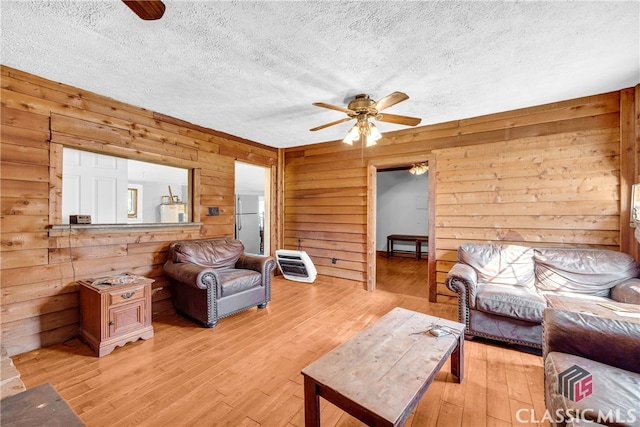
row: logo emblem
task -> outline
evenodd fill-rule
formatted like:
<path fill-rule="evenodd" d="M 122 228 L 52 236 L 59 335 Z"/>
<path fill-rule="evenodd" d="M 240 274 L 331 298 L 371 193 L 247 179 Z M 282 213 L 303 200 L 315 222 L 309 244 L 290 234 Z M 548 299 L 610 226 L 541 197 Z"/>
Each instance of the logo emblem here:
<path fill-rule="evenodd" d="M 558 391 L 565 397 L 572 401 L 577 402 L 590 395 L 593 393 L 592 374 L 577 365 L 573 365 L 573 366 L 560 373 L 558 377 Z"/>

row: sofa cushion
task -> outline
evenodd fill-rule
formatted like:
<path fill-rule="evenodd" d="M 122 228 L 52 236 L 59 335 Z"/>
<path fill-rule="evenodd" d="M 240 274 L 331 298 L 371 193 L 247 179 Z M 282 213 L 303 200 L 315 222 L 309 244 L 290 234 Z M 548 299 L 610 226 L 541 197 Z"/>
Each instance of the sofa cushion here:
<path fill-rule="evenodd" d="M 555 415 L 582 414 L 578 417 L 608 425 L 629 426 L 638 426 L 638 417 L 640 413 L 640 374 L 628 371 L 575 355 L 557 352 L 549 352 L 545 358 L 544 366 L 545 378 L 545 398 L 548 409 Z M 559 375 L 575 366 L 585 371 L 578 371 L 584 378 L 584 387 L 578 387 L 574 389 L 573 400 L 567 389 L 559 385 Z M 598 413 L 602 414 L 598 420 Z M 608 417 L 607 421 L 602 417 Z"/>
<path fill-rule="evenodd" d="M 175 242 L 171 244 L 173 257 L 173 262 L 180 263 L 192 263 L 198 265 L 217 269 L 234 267 L 239 258 L 244 251 L 244 247 L 241 241 L 233 239 L 223 238 L 217 239 L 209 239 Z"/>
<path fill-rule="evenodd" d="M 536 286 L 538 290 L 550 292 L 565 291 L 600 296 L 609 296 L 611 288 L 629 279 L 638 276 L 638 265 L 631 256 L 620 252 L 605 250 L 549 248 L 538 248 L 534 250 Z"/>
<path fill-rule="evenodd" d="M 231 268 L 229 269 L 222 269 L 217 272 L 220 282 L 221 293 L 220 298 L 235 294 L 252 288 L 261 284 L 262 278 L 260 273 L 252 270 L 236 269 Z"/>
<path fill-rule="evenodd" d="M 619 302 L 627 303 L 636 304 L 640 305 L 640 279 L 630 279 L 624 283 L 617 285 L 611 289 L 611 298 Z"/>
<path fill-rule="evenodd" d="M 478 290 L 476 296 L 476 309 L 489 313 L 505 316 L 531 322 L 541 322 L 543 313 L 546 306 L 546 301 L 543 297 L 531 290 L 520 286 L 510 286 L 487 284 L 478 285 Z"/>
<path fill-rule="evenodd" d="M 533 289 L 535 280 L 534 271 L 533 248 L 515 245 L 491 244 L 479 244 L 465 243 L 458 248 L 458 261 L 469 265 L 475 269 L 478 275 L 478 282 L 502 285 L 514 285 Z"/>

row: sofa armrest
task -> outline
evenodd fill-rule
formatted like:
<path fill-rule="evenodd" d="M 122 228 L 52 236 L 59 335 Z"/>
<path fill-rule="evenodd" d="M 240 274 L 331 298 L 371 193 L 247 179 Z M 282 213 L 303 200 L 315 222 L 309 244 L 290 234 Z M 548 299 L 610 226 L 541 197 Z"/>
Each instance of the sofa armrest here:
<path fill-rule="evenodd" d="M 167 260 L 164 265 L 164 272 L 171 278 L 186 285 L 201 289 L 207 289 L 212 287 L 218 291 L 219 282 L 219 278 L 217 273 L 214 269 L 190 263 L 175 263 L 171 260 Z"/>
<path fill-rule="evenodd" d="M 275 258 L 268 256 L 254 255 L 243 253 L 240 257 L 236 263 L 235 268 L 241 269 L 252 270 L 261 273 L 264 279 L 263 278 L 263 282 L 267 282 L 264 280 L 271 275 L 275 267 Z"/>
<path fill-rule="evenodd" d="M 461 263 L 456 263 L 450 271 L 448 272 L 445 283 L 448 289 L 458 294 L 460 302 L 464 302 L 470 308 L 475 308 L 475 302 L 477 290 L 477 271 L 468 265 Z"/>
<path fill-rule="evenodd" d="M 558 352 L 571 354 L 586 358 L 633 372 L 640 373 L 640 329 L 640 323 L 636 323 L 631 320 L 606 318 L 588 314 L 557 309 L 548 308 L 544 310 L 543 321 L 543 349 L 545 357 L 549 352 Z"/>
<path fill-rule="evenodd" d="M 621 284 L 617 285 L 611 289 L 611 298 L 616 301 L 626 303 L 636 304 L 640 305 L 640 278 L 634 278 L 628 280 Z"/>

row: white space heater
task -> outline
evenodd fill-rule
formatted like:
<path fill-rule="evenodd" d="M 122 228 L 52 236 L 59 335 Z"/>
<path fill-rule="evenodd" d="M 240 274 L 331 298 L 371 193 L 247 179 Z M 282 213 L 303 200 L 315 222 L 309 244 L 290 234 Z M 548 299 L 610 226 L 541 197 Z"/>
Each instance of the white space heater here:
<path fill-rule="evenodd" d="M 313 283 L 316 277 L 317 273 L 316 269 L 312 261 L 306 252 L 303 251 L 280 249 L 276 251 L 276 260 L 279 268 L 285 278 L 289 280 L 309 283 Z"/>

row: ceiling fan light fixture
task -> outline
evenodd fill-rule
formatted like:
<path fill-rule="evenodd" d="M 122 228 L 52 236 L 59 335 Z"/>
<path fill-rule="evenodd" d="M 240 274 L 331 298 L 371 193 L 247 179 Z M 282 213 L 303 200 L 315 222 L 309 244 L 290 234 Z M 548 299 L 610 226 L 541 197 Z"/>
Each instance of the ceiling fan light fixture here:
<path fill-rule="evenodd" d="M 385 122 L 411 126 L 415 126 L 419 124 L 422 119 L 412 117 L 390 114 L 380 114 L 380 111 L 410 98 L 402 92 L 394 92 L 378 101 L 372 100 L 369 95 L 363 94 L 356 95 L 346 108 L 329 104 L 322 102 L 313 103 L 312 105 L 346 113 L 348 117 L 318 126 L 310 129 L 310 131 L 317 131 L 350 120 L 357 119 L 357 124 L 350 129 L 348 133 L 342 141 L 347 144 L 352 145 L 358 139 L 368 147 L 376 144 L 382 137 L 380 132 L 375 125 L 369 122 L 370 118 Z"/>
<path fill-rule="evenodd" d="M 382 138 L 382 135 L 376 126 L 372 123 L 369 124 L 370 132 L 371 136 L 374 137 L 375 141 L 376 141 Z"/>
<path fill-rule="evenodd" d="M 353 145 L 354 142 L 360 138 L 359 124 L 355 124 L 349 131 L 343 140 L 344 143 L 351 145 Z"/>
<path fill-rule="evenodd" d="M 369 127 L 368 132 L 369 133 L 366 138 L 366 146 L 368 147 L 374 145 L 376 145 L 377 141 L 381 139 L 382 135 L 381 134 L 377 128 L 374 123 L 369 123 Z"/>
<path fill-rule="evenodd" d="M 356 141 L 361 140 L 368 147 L 374 145 L 383 137 L 375 125 L 366 119 L 359 119 L 357 124 L 352 127 L 342 141 L 347 144 L 352 145 Z"/>
<path fill-rule="evenodd" d="M 421 163 L 417 163 L 412 165 L 411 169 L 408 171 L 413 175 L 421 175 L 427 172 L 429 168 L 428 169 L 428 164 L 427 162 L 423 162 Z"/>

